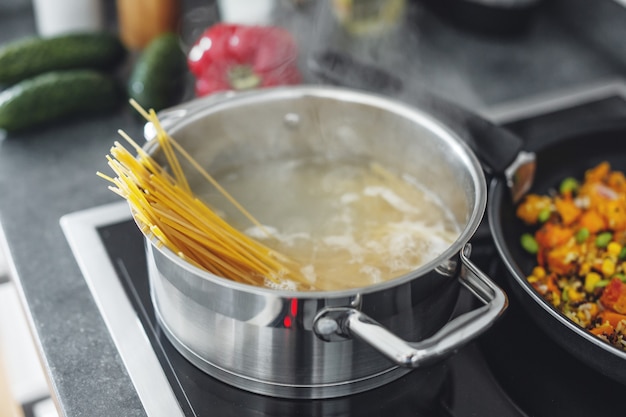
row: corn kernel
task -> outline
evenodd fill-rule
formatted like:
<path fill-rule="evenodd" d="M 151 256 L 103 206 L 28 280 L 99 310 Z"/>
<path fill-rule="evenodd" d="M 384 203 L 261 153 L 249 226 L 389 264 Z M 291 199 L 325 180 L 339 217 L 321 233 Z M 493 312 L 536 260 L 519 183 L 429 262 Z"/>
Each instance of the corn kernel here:
<path fill-rule="evenodd" d="M 622 246 L 617 242 L 613 242 L 615 241 L 611 242 L 607 245 L 607 252 L 612 255 L 617 256 L 619 255 L 622 249 Z"/>
<path fill-rule="evenodd" d="M 583 262 L 580 266 L 580 274 L 583 275 L 587 275 L 590 271 L 591 273 L 591 264 L 588 262 Z"/>
<path fill-rule="evenodd" d="M 532 284 L 538 282 L 539 280 L 536 276 L 532 275 L 531 275 L 527 277 L 527 281 Z"/>
<path fill-rule="evenodd" d="M 590 272 L 585 276 L 585 280 L 584 287 L 585 291 L 589 293 L 593 292 L 596 284 L 601 280 L 601 276 L 598 273 L 594 272 Z"/>
<path fill-rule="evenodd" d="M 568 290 L 568 297 L 570 301 L 575 302 L 580 301 L 583 297 L 583 295 L 574 288 L 570 287 Z"/>
<path fill-rule="evenodd" d="M 615 272 L 616 267 L 615 262 L 610 259 L 604 259 L 602 263 L 601 270 L 604 276 L 608 277 L 614 274 Z"/>
<path fill-rule="evenodd" d="M 559 307 L 561 303 L 561 297 L 559 293 L 555 291 L 554 291 L 550 294 L 552 294 L 552 303 L 555 307 Z"/>
<path fill-rule="evenodd" d="M 538 278 L 539 279 L 543 278 L 546 276 L 546 272 L 544 268 L 540 266 L 537 266 L 533 268 L 532 273 L 533 276 Z"/>

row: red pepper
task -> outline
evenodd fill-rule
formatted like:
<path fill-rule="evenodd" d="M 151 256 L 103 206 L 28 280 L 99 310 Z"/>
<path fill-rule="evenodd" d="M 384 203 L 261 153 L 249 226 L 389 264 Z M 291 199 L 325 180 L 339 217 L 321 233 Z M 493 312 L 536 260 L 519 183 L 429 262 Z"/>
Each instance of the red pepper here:
<path fill-rule="evenodd" d="M 604 307 L 621 314 L 626 314 L 626 284 L 616 277 L 615 276 L 605 288 L 600 298 L 600 301 Z"/>
<path fill-rule="evenodd" d="M 284 85 L 300 84 L 301 77 L 297 64 L 297 49 L 295 41 L 288 31 L 274 26 L 253 26 L 219 23 L 208 28 L 197 40 L 188 55 L 188 64 L 190 71 L 196 76 L 196 95 L 201 96 L 220 91 L 237 90 Z"/>

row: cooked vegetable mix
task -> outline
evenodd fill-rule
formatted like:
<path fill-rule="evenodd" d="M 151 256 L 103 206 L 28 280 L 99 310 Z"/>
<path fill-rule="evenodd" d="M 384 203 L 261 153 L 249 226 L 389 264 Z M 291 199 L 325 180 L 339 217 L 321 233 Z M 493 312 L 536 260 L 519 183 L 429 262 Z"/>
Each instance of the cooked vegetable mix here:
<path fill-rule="evenodd" d="M 548 195 L 529 194 L 517 208 L 517 216 L 527 224 L 537 228 L 534 233 L 526 233 L 520 237 L 520 243 L 525 250 L 536 256 L 537 264 L 526 280 L 551 304 L 573 321 L 617 348 L 626 351 L 626 176 L 621 172 L 612 170 L 609 163 L 603 162 L 586 172 L 582 184 L 574 178 L 567 178 Z"/>

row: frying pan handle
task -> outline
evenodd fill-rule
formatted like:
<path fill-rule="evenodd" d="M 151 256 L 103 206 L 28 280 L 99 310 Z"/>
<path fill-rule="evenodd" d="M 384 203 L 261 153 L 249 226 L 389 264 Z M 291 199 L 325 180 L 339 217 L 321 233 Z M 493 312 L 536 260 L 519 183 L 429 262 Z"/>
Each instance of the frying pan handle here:
<path fill-rule="evenodd" d="M 314 329 L 318 337 L 328 341 L 349 339 L 355 337 L 363 340 L 399 366 L 410 368 L 416 368 L 444 358 L 481 334 L 491 326 L 507 307 L 508 303 L 506 294 L 472 263 L 466 255 L 470 249 L 468 244 L 460 253 L 462 265 L 459 281 L 485 304 L 477 309 L 464 313 L 449 322 L 431 337 L 419 342 L 408 342 L 398 337 L 380 324 L 360 311 L 349 307 L 330 307 L 321 311 L 315 319 Z"/>
<path fill-rule="evenodd" d="M 330 84 L 378 93 L 397 98 L 413 105 L 437 118 L 462 138 L 482 162 L 486 170 L 495 174 L 505 174 L 506 169 L 514 163 L 523 146 L 523 141 L 513 133 L 493 123 L 462 107 L 433 94 L 413 83 L 409 85 L 399 78 L 381 68 L 360 61 L 344 53 L 327 50 L 312 55 L 309 59 L 308 65 L 314 75 L 322 81 Z"/>

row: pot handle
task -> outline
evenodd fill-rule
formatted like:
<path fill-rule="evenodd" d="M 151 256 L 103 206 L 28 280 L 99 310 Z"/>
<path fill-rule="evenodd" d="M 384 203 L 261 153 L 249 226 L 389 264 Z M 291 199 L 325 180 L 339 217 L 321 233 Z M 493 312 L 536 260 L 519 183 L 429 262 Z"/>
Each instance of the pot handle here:
<path fill-rule="evenodd" d="M 344 340 L 355 337 L 363 340 L 399 366 L 410 368 L 416 368 L 436 361 L 446 357 L 487 330 L 504 311 L 508 305 L 507 295 L 472 263 L 467 256 L 470 250 L 470 245 L 466 245 L 460 253 L 462 265 L 459 281 L 485 304 L 453 319 L 432 336 L 419 342 L 408 342 L 400 338 L 362 312 L 350 307 L 329 307 L 319 312 L 315 319 L 314 330 L 317 336 L 326 341 Z"/>

